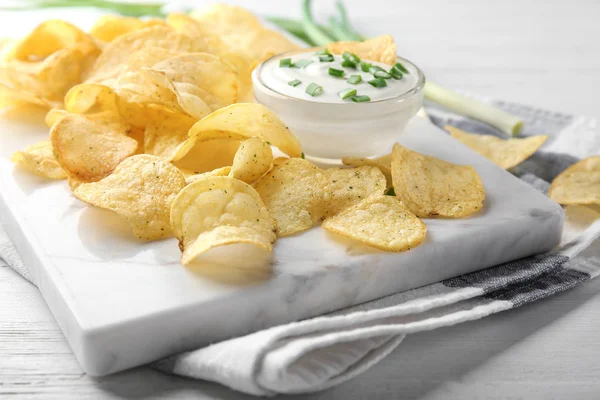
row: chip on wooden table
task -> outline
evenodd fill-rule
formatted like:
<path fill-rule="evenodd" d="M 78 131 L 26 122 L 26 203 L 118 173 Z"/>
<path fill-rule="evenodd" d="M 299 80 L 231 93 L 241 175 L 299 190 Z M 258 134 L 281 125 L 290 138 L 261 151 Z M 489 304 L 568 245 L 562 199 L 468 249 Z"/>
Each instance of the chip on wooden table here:
<path fill-rule="evenodd" d="M 397 199 L 393 196 L 372 196 L 342 211 L 337 215 L 326 219 L 321 226 L 327 230 L 358 241 L 373 247 L 386 251 L 400 252 L 410 250 L 423 242 L 426 236 L 427 226 Z"/>
<path fill-rule="evenodd" d="M 230 176 L 245 182 L 251 184 L 263 176 L 272 167 L 273 157 L 271 148 L 266 142 L 259 138 L 251 138 L 242 142 L 238 150 L 235 155 L 231 169 Z"/>
<path fill-rule="evenodd" d="M 306 230 L 310 228 L 323 218 L 329 205 L 331 195 L 326 172 L 306 160 L 299 158 L 291 158 L 273 167 L 270 172 L 257 181 L 254 186 L 276 222 L 278 236 L 286 236 Z"/>
<path fill-rule="evenodd" d="M 179 239 L 182 252 L 182 263 L 186 265 L 191 264 L 195 258 L 214 247 L 237 243 L 251 244 L 268 251 L 272 251 L 272 244 L 275 240 L 275 223 L 257 192 L 249 185 L 232 177 L 215 176 L 198 180 L 186 186 L 177 196 L 171 207 L 171 225 L 175 236 Z"/>
<path fill-rule="evenodd" d="M 548 194 L 552 199 L 561 204 L 600 204 L 600 156 L 593 156 L 582 160 L 572 165 L 555 178 L 550 186 Z"/>
<path fill-rule="evenodd" d="M 464 217 L 479 211 L 483 206 L 485 195 L 485 191 L 480 177 L 472 166 L 458 165 L 416 152 L 410 150 L 396 143 L 393 149 L 392 169 L 393 185 L 396 196 L 412 212 L 420 217 L 446 217 L 455 218 Z"/>
<path fill-rule="evenodd" d="M 364 166 L 355 168 L 330 168 L 325 170 L 329 183 L 329 187 L 331 194 L 331 200 L 326 212 L 326 217 L 333 216 L 371 196 L 376 195 L 383 195 L 386 188 L 386 180 L 384 175 L 377 167 L 369 166 Z"/>
<path fill-rule="evenodd" d="M 74 194 L 77 198 L 95 206 L 111 210 L 124 217 L 132 226 L 135 235 L 142 239 L 154 240 L 170 236 L 170 210 L 171 204 L 177 195 L 185 185 L 185 180 L 182 173 L 174 166 L 158 157 L 149 155 L 135 155 L 120 163 L 112 174 L 98 182 L 82 183 L 75 188 Z"/>
<path fill-rule="evenodd" d="M 505 169 L 509 169 L 518 165 L 536 152 L 544 143 L 548 138 L 548 136 L 541 135 L 522 138 L 513 138 L 503 139 L 489 135 L 483 135 L 466 132 L 452 126 L 445 126 L 444 129 L 450 133 L 453 137 L 485 157 L 497 165 Z"/>
<path fill-rule="evenodd" d="M 62 169 L 53 153 L 52 143 L 48 140 L 33 144 L 21 151 L 17 151 L 12 155 L 11 160 L 19 166 L 31 172 L 40 176 L 52 179 L 65 179 L 67 176 L 63 169 Z"/>

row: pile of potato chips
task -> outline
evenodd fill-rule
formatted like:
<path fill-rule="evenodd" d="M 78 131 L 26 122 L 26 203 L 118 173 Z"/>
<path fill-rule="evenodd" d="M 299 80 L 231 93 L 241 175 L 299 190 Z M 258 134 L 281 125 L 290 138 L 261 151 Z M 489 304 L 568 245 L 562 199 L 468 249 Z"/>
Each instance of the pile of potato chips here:
<path fill-rule="evenodd" d="M 144 20 L 111 16 L 100 18 L 89 34 L 64 21 L 47 21 L 7 50 L 0 71 L 0 106 L 31 104 L 49 109 L 45 119 L 50 129 L 49 138 L 12 155 L 14 163 L 34 173 L 50 179 L 66 179 L 75 196 L 88 204 L 114 211 L 125 219 L 138 237 L 149 241 L 171 236 L 178 237 L 184 265 L 213 247 L 242 242 L 270 251 L 276 238 L 300 233 L 322 222 L 324 229 L 386 251 L 406 251 L 424 242 L 427 229 L 421 218 L 437 217 L 460 218 L 479 211 L 486 196 L 479 176 L 472 167 L 451 164 L 396 145 L 392 153 L 376 159 L 344 158 L 347 167 L 323 169 L 305 160 L 298 140 L 274 113 L 252 100 L 250 74 L 255 65 L 271 55 L 298 47 L 279 33 L 266 29 L 255 16 L 236 6 L 217 5 L 191 14 L 171 14 L 165 19 Z M 394 63 L 396 50 L 389 35 L 363 42 L 341 42 L 330 45 L 331 52 L 353 51 L 365 58 Z M 274 157 L 274 148 L 287 157 Z"/>

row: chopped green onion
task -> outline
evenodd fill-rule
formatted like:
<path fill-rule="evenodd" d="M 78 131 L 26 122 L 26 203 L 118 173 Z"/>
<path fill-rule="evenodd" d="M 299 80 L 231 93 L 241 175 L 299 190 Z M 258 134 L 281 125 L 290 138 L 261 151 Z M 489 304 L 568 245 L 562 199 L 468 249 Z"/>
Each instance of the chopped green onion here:
<path fill-rule="evenodd" d="M 352 88 L 347 88 L 345 89 L 344 89 L 338 93 L 340 98 L 342 99 L 346 99 L 350 97 L 354 96 L 357 94 L 357 90 Z"/>
<path fill-rule="evenodd" d="M 346 52 L 343 53 L 342 57 L 345 61 L 346 60 L 350 61 L 356 64 L 360 62 L 361 61 L 359 57 L 352 53 L 346 51 Z"/>
<path fill-rule="evenodd" d="M 315 51 L 315 55 L 331 55 L 331 54 L 327 48 L 319 50 L 316 52 Z"/>
<path fill-rule="evenodd" d="M 409 74 L 409 72 L 401 63 L 397 62 L 393 67 L 399 70 L 404 74 Z"/>
<path fill-rule="evenodd" d="M 359 96 L 354 96 L 351 98 L 353 102 L 357 103 L 368 102 L 371 100 L 369 96 L 365 95 L 357 95 Z"/>
<path fill-rule="evenodd" d="M 380 67 L 375 65 L 370 67 L 368 72 L 374 75 L 378 71 L 382 71 L 387 72 L 382 68 Z"/>
<path fill-rule="evenodd" d="M 390 79 L 392 77 L 388 72 L 384 71 L 375 71 L 374 76 L 376 78 Z"/>
<path fill-rule="evenodd" d="M 369 72 L 370 69 L 372 65 L 373 64 L 369 63 L 362 61 L 361 64 L 361 70 L 364 72 Z"/>
<path fill-rule="evenodd" d="M 306 89 L 305 92 L 308 94 L 313 97 L 321 95 L 323 92 L 323 88 L 317 84 L 315 83 L 310 83 Z"/>
<path fill-rule="evenodd" d="M 330 62 L 334 61 L 334 57 L 331 55 L 328 54 L 324 55 L 320 55 L 319 58 L 320 62 Z"/>
<path fill-rule="evenodd" d="M 293 80 L 288 82 L 288 86 L 289 85 L 293 87 L 295 87 L 301 84 L 302 82 L 300 80 L 296 79 Z"/>
<path fill-rule="evenodd" d="M 305 154 L 303 151 L 301 154 L 301 158 L 304 159 L 305 159 Z"/>
<path fill-rule="evenodd" d="M 291 58 L 287 58 L 283 59 L 280 59 L 279 66 L 279 67 L 284 68 L 290 68 L 292 65 Z"/>
<path fill-rule="evenodd" d="M 301 59 L 293 63 L 292 67 L 300 69 L 301 68 L 303 68 L 311 64 L 312 62 L 312 60 L 306 59 Z"/>
<path fill-rule="evenodd" d="M 395 196 L 395 191 L 393 187 L 390 187 L 385 193 L 385 195 L 390 196 Z"/>
<path fill-rule="evenodd" d="M 399 80 L 403 78 L 403 73 L 394 67 L 390 70 L 390 73 L 391 77 L 397 80 Z"/>
<path fill-rule="evenodd" d="M 379 88 L 381 88 L 387 86 L 387 84 L 385 80 L 381 78 L 376 78 L 367 82 L 374 87 Z"/>
<path fill-rule="evenodd" d="M 357 74 L 353 75 L 350 75 L 349 79 L 347 81 L 348 83 L 353 84 L 357 84 L 361 82 L 362 80 L 362 76 Z"/>
<path fill-rule="evenodd" d="M 332 76 L 339 77 L 343 77 L 344 75 L 344 71 L 342 70 L 333 68 L 329 68 L 328 70 L 328 74 Z"/>
<path fill-rule="evenodd" d="M 353 62 L 349 60 L 345 60 L 341 63 L 342 67 L 357 69 L 356 68 L 356 63 Z"/>

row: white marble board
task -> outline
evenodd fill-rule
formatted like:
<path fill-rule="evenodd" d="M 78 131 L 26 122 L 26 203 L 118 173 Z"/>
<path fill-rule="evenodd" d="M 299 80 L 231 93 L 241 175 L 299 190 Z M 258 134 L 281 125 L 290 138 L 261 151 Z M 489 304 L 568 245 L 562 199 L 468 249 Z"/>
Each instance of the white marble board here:
<path fill-rule="evenodd" d="M 13 152 L 47 137 L 42 112 L 34 118 L 13 110 L 4 112 L 0 120 L 0 220 L 15 244 L 84 370 L 91 375 L 104 375 L 153 361 L 172 354 L 277 324 L 320 314 L 550 249 L 558 243 L 563 223 L 562 209 L 548 198 L 459 143 L 425 120 L 414 118 L 399 142 L 415 150 L 457 163 L 473 165 L 482 177 L 487 194 L 484 210 L 471 217 L 459 220 L 427 219 L 428 235 L 423 245 L 404 253 L 369 251 L 334 237 L 317 227 L 296 236 L 279 239 L 275 245 L 271 270 L 239 269 L 208 267 L 193 271 L 179 264 L 180 253 L 175 239 L 147 243 L 136 240 L 127 225 L 113 213 L 86 206 L 71 195 L 66 182 L 48 182 L 14 168 L 9 159 Z M 218 255 L 238 260 L 241 268 L 254 259 L 243 248 L 235 248 Z"/>

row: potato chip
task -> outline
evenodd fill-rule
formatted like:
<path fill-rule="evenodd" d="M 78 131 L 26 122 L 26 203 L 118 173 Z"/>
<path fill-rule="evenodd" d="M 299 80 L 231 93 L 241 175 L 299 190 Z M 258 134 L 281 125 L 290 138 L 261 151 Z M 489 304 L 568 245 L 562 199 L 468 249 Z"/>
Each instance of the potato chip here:
<path fill-rule="evenodd" d="M 160 19 L 141 20 L 137 18 L 112 15 L 103 15 L 97 19 L 90 31 L 90 35 L 96 39 L 105 42 L 110 42 L 122 35 L 151 26 L 159 25 L 166 25 L 166 22 Z"/>
<path fill-rule="evenodd" d="M 412 212 L 420 217 L 431 217 L 436 216 L 457 218 L 466 216 L 474 213 L 482 208 L 485 197 L 485 191 L 479 176 L 473 167 L 457 165 L 412 151 L 395 143 L 393 150 L 392 169 L 393 185 L 396 196 Z"/>
<path fill-rule="evenodd" d="M 64 179 L 67 177 L 64 171 L 58 163 L 53 153 L 52 143 L 48 140 L 46 140 L 41 142 L 33 144 L 22 151 L 15 152 L 11 157 L 11 161 L 23 168 L 33 173 L 43 177 L 54 179 Z"/>
<path fill-rule="evenodd" d="M 292 157 L 300 157 L 302 153 L 299 141 L 276 115 L 263 105 L 251 103 L 238 103 L 219 109 L 196 123 L 189 131 L 190 142 L 180 150 L 178 157 L 184 155 L 186 150 L 191 149 L 195 143 L 213 139 L 236 139 L 240 140 L 252 137 L 257 137 L 277 147 L 286 154 Z"/>
<path fill-rule="evenodd" d="M 73 114 L 64 117 L 54 124 L 50 132 L 50 137 L 58 163 L 64 169 L 68 176 L 83 182 L 90 182 L 99 180 L 110 174 L 119 163 L 136 152 L 137 148 L 137 141 L 127 136 L 126 132 L 116 131 L 109 127 L 80 115 Z"/>
<path fill-rule="evenodd" d="M 187 266 L 199 255 L 214 247 L 235 243 L 249 243 L 270 251 L 276 238 L 274 221 L 258 194 L 252 187 L 245 183 L 230 177 L 213 176 L 206 179 L 200 179 L 185 187 L 176 198 L 171 207 L 171 225 L 175 236 L 179 239 L 182 252 L 182 263 Z"/>
<path fill-rule="evenodd" d="M 229 166 L 218 168 L 208 172 L 197 174 L 191 174 L 188 176 L 186 176 L 186 184 L 190 184 L 198 180 L 205 179 L 214 176 L 228 176 L 231 171 L 231 167 Z"/>
<path fill-rule="evenodd" d="M 553 180 L 548 193 L 549 197 L 561 204 L 578 204 L 582 205 L 589 204 L 600 204 L 600 156 L 593 156 L 582 160 L 570 166 Z"/>
<path fill-rule="evenodd" d="M 373 195 L 383 195 L 386 188 L 386 182 L 385 177 L 381 171 L 376 167 L 368 166 L 364 166 L 356 168 L 332 168 L 325 170 L 329 182 L 329 186 L 331 193 L 331 200 L 326 212 L 325 216 L 330 217 Z"/>
<path fill-rule="evenodd" d="M 360 59 L 385 63 L 385 64 L 394 65 L 397 57 L 396 52 L 396 46 L 393 37 L 390 35 L 382 35 L 377 37 L 363 41 L 344 41 L 334 42 L 327 45 L 327 49 L 334 54 L 341 54 L 346 51 L 357 55 Z"/>
<path fill-rule="evenodd" d="M 158 156 L 167 160 L 171 160 L 178 146 L 186 140 L 189 129 L 194 124 L 195 120 L 184 114 L 150 106 L 149 108 L 154 110 L 150 115 L 144 133 L 144 144 L 143 148 L 145 153 Z"/>
<path fill-rule="evenodd" d="M 215 32 L 212 31 L 198 21 L 185 14 L 179 13 L 172 13 L 167 16 L 167 23 L 180 33 L 193 37 L 197 41 L 202 41 L 204 50 L 203 51 L 218 56 L 228 51 L 228 47 Z"/>
<path fill-rule="evenodd" d="M 211 171 L 218 168 L 232 165 L 235 155 L 239 148 L 241 142 L 239 140 L 217 139 L 200 142 L 193 145 L 191 150 L 184 150 L 184 155 L 180 158 L 175 157 L 180 153 L 180 149 L 190 143 L 189 139 L 182 143 L 175 152 L 175 156 L 172 161 L 178 168 L 192 171 L 194 173 L 202 173 Z"/>
<path fill-rule="evenodd" d="M 469 147 L 504 169 L 509 169 L 516 166 L 534 154 L 544 143 L 548 138 L 548 136 L 533 136 L 525 138 L 517 138 L 501 139 L 495 136 L 474 134 L 465 132 L 457 128 L 450 126 L 445 126 L 445 129 L 456 139 Z"/>
<path fill-rule="evenodd" d="M 113 211 L 122 216 L 132 225 L 134 233 L 137 237 L 148 240 L 160 239 L 171 235 L 170 222 L 170 210 L 171 204 L 177 195 L 185 185 L 185 180 L 180 171 L 169 163 L 157 157 L 149 155 L 135 155 L 125 160 L 117 166 L 112 174 L 97 182 L 80 184 L 74 191 L 74 195 L 81 200 L 93 205 Z"/>
<path fill-rule="evenodd" d="M 50 128 L 57 122 L 64 117 L 71 114 L 65 110 L 52 108 L 54 109 L 49 110 L 45 116 L 45 121 L 46 125 Z"/>
<path fill-rule="evenodd" d="M 384 175 L 386 179 L 388 188 L 392 186 L 391 165 L 392 157 L 391 153 L 376 158 L 352 157 L 343 157 L 342 160 L 343 164 L 356 167 L 367 166 L 373 166 L 379 168 Z"/>
<path fill-rule="evenodd" d="M 373 247 L 386 251 L 400 252 L 410 250 L 423 242 L 426 236 L 427 229 L 425 224 L 399 201 L 391 196 L 372 196 L 344 210 L 334 217 L 328 218 L 323 222 L 322 227 L 327 230 L 358 241 Z"/>
<path fill-rule="evenodd" d="M 272 166 L 273 157 L 271 147 L 265 142 L 258 138 L 251 138 L 242 142 L 234 158 L 231 170 L 231 177 L 238 179 L 251 184 L 263 176 Z"/>
<path fill-rule="evenodd" d="M 278 236 L 286 236 L 309 229 L 323 217 L 328 207 L 331 196 L 327 175 L 324 171 L 304 159 L 292 158 L 274 167 L 268 174 L 267 174 L 255 183 L 255 187 L 276 222 Z"/>

